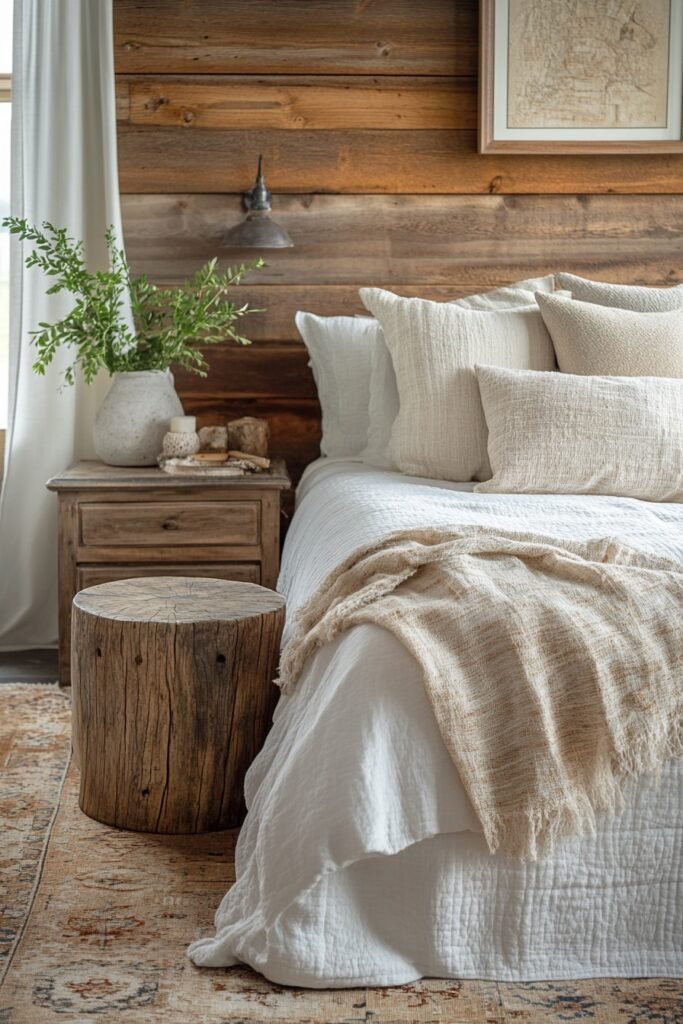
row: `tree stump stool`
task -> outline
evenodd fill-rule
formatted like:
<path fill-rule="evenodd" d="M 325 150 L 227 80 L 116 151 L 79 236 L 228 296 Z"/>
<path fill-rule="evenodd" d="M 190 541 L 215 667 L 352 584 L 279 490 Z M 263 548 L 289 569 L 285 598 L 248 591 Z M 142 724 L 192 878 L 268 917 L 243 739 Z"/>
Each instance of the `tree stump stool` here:
<path fill-rule="evenodd" d="M 154 577 L 106 583 L 83 590 L 73 599 L 72 668 L 74 749 L 81 773 L 79 805 L 86 815 L 118 828 L 159 833 L 193 833 L 231 828 L 240 823 L 244 815 L 243 784 L 245 772 L 260 748 L 270 725 L 277 692 L 274 683 L 286 602 L 278 593 L 253 584 L 189 577 Z"/>

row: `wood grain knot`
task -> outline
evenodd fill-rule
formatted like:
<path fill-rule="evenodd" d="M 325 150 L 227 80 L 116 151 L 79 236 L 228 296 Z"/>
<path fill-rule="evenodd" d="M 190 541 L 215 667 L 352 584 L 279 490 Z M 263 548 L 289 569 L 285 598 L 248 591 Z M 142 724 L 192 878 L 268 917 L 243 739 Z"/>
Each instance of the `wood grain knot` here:
<path fill-rule="evenodd" d="M 151 112 L 155 112 L 161 107 L 168 104 L 168 99 L 163 97 L 155 97 L 148 100 L 145 104 L 145 109 Z"/>

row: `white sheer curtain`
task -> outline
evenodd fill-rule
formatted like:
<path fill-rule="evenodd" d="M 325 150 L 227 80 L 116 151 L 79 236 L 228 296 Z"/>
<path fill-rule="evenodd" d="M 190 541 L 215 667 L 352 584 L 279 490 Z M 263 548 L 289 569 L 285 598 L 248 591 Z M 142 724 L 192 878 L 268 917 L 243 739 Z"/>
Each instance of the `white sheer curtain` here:
<path fill-rule="evenodd" d="M 37 223 L 47 220 L 85 241 L 90 269 L 106 269 L 108 264 L 103 232 L 112 223 L 122 240 L 117 173 L 112 11 L 112 0 L 15 0 L 14 22 L 12 158 L 12 213 Z M 69 356 L 64 352 L 43 379 L 30 371 L 35 357 L 28 333 L 40 322 L 62 317 L 70 308 L 68 295 L 45 296 L 46 280 L 38 269 L 23 269 L 24 246 L 13 240 L 11 296 L 10 400 L 4 481 L 0 498 L 0 650 L 55 645 L 57 634 L 56 589 L 57 530 L 55 496 L 45 490 L 45 481 L 78 458 L 91 455 L 91 431 L 94 414 L 108 383 L 106 379 L 87 388 L 82 382 L 61 390 L 61 373 Z"/>

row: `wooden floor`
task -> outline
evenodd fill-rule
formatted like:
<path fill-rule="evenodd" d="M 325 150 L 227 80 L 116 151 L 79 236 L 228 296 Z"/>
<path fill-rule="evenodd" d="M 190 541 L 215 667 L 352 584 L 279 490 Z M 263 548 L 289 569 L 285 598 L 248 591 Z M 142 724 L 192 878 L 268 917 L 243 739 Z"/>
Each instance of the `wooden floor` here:
<path fill-rule="evenodd" d="M 41 649 L 37 650 L 0 653 L 0 684 L 16 682 L 35 683 L 48 683 L 56 681 L 58 674 L 56 649 Z"/>

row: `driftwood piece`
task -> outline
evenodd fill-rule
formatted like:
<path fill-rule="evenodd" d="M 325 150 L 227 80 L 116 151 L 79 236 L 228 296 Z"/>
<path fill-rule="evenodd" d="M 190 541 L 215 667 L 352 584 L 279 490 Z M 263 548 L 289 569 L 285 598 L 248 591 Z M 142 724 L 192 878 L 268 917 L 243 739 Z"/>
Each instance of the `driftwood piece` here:
<path fill-rule="evenodd" d="M 72 665 L 74 744 L 81 771 L 80 808 L 90 817 L 116 827 L 159 833 L 191 833 L 224 829 L 238 825 L 244 815 L 243 778 L 268 731 L 277 690 L 273 684 L 284 617 L 284 598 L 257 585 L 191 577 L 153 577 L 106 583 L 80 592 L 73 601 Z"/>
<path fill-rule="evenodd" d="M 226 426 L 207 426 L 199 429 L 198 433 L 200 442 L 200 448 L 201 452 L 227 452 L 228 444 L 228 434 Z"/>
<path fill-rule="evenodd" d="M 227 426 L 228 436 L 228 448 L 244 453 L 264 457 L 268 456 L 269 434 L 269 429 L 267 421 L 248 416 L 228 422 Z"/>
<path fill-rule="evenodd" d="M 235 451 L 231 450 L 227 452 L 230 460 L 238 460 L 242 462 L 245 462 L 259 469 L 268 470 L 271 464 L 270 459 L 240 451 Z"/>

